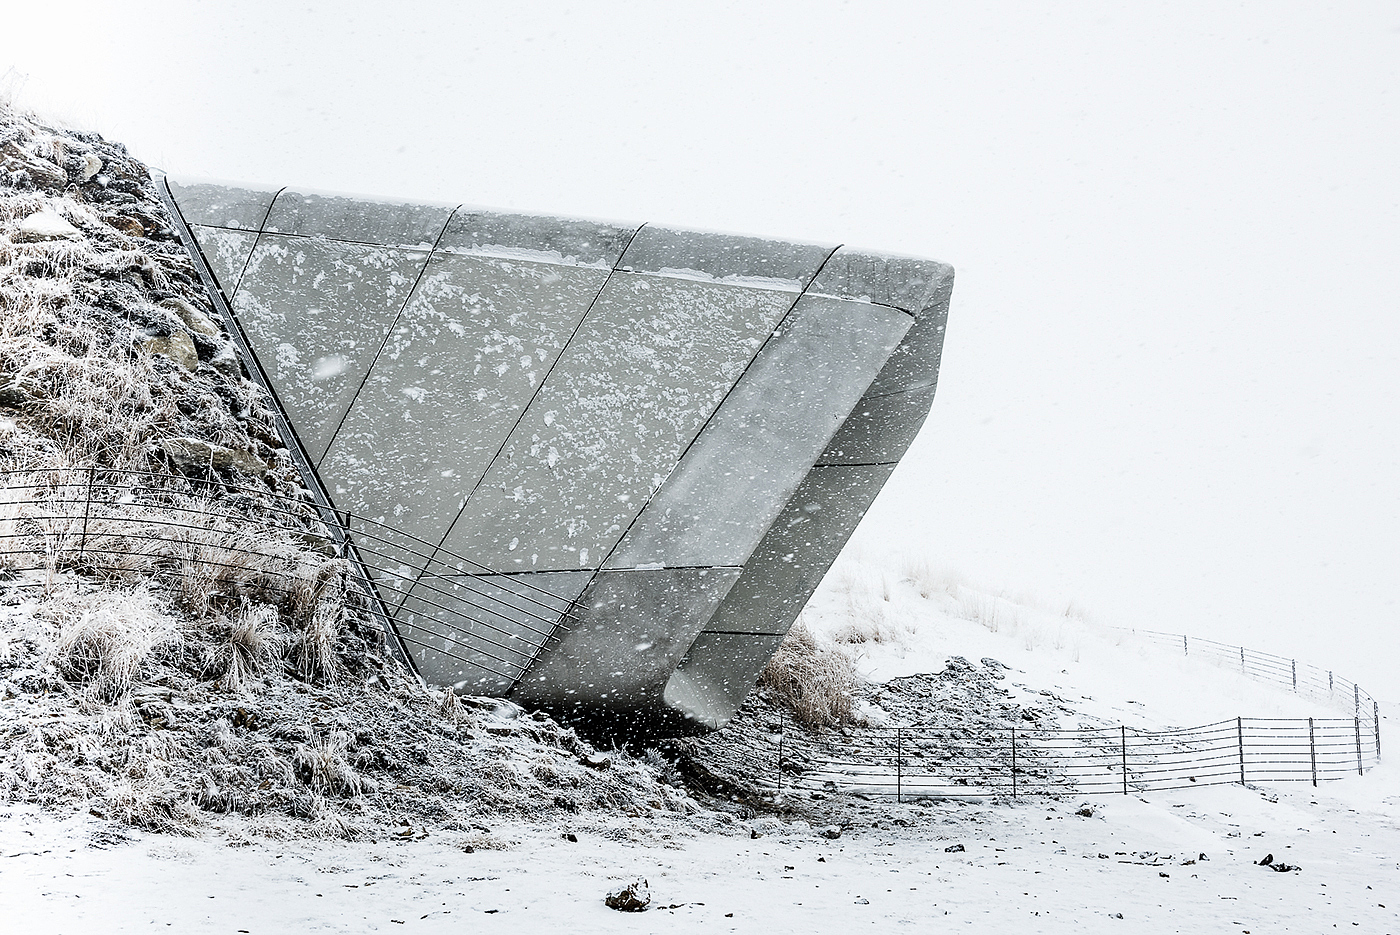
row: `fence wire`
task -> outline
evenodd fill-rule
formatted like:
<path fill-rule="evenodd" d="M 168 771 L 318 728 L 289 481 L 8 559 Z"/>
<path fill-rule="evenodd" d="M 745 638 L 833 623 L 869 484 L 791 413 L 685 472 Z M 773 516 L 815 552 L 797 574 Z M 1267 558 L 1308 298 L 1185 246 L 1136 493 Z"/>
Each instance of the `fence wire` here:
<path fill-rule="evenodd" d="M 1178 634 L 1155 631 L 1118 628 L 1157 646 L 1178 650 L 1186 657 L 1204 660 L 1225 669 L 1235 671 L 1248 678 L 1281 686 L 1301 696 L 1325 702 L 1335 707 L 1350 711 L 1353 717 L 1368 721 L 1379 708 L 1374 698 L 1354 683 L 1328 670 L 1289 658 L 1205 639 Z"/>
<path fill-rule="evenodd" d="M 325 562 L 337 560 L 364 570 L 367 587 L 403 642 L 441 653 L 514 684 L 548 643 L 567 629 L 566 616 L 572 602 L 513 576 L 494 573 L 483 565 L 372 518 L 324 508 L 309 500 L 278 495 L 266 487 L 232 485 L 153 473 L 94 469 L 0 472 L 0 582 L 22 587 L 51 587 L 65 572 L 120 583 L 159 580 L 177 595 L 294 602 L 319 586 Z"/>
<path fill-rule="evenodd" d="M 829 729 L 813 733 L 780 718 L 776 727 L 740 722 L 715 766 L 721 771 L 772 793 L 851 794 L 871 799 L 909 802 L 924 799 L 982 799 L 1036 795 L 1131 794 L 1225 784 L 1300 781 L 1316 784 L 1362 774 L 1381 760 L 1380 706 L 1369 693 L 1333 672 L 1288 658 L 1213 641 L 1153 631 L 1130 631 L 1164 648 L 1173 648 L 1347 711 L 1351 717 L 1297 718 L 1238 718 L 1195 727 L 1150 731 L 1127 727 L 1031 728 L 905 727 Z"/>
<path fill-rule="evenodd" d="M 815 735 L 783 725 L 773 732 L 738 730 L 739 741 L 728 748 L 721 770 L 773 793 L 853 794 L 867 798 L 913 803 L 922 799 L 977 799 L 1039 795 L 1133 794 L 1225 784 L 1294 781 L 1326 782 L 1364 773 L 1381 759 L 1379 726 L 1354 718 L 1266 719 L 1241 717 L 1197 727 L 1149 732 L 1124 726 L 1093 728 L 976 730 L 916 727 L 847 729 Z"/>

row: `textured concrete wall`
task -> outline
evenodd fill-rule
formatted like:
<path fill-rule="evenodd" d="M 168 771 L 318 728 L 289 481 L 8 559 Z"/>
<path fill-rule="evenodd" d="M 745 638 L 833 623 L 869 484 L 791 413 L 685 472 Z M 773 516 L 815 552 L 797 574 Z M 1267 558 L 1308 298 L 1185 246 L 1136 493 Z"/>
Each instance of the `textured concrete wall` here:
<path fill-rule="evenodd" d="M 932 402 L 952 280 L 946 264 L 847 249 L 659 227 L 168 180 L 171 195 L 329 496 L 349 520 L 402 640 L 425 679 L 465 692 L 502 694 L 570 716 L 616 718 L 633 730 L 674 731 L 721 726 L 733 713 L 917 432 Z"/>

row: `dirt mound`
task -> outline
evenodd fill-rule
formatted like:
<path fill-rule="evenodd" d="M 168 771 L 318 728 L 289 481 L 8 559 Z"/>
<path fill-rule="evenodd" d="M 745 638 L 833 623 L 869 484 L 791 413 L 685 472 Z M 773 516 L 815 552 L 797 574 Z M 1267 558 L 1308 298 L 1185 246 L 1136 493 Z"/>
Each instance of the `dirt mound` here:
<path fill-rule="evenodd" d="M 924 820 L 921 809 L 944 799 L 961 800 L 954 792 L 922 793 L 913 784 L 901 803 L 895 796 L 895 758 L 918 770 L 936 767 L 966 786 L 968 800 L 997 800 L 997 788 L 987 778 L 1010 774 L 1012 753 L 1002 740 L 1012 728 L 1032 739 L 1039 728 L 1054 728 L 1068 708 L 1019 702 L 1005 685 L 1004 666 L 991 658 L 978 665 L 954 655 L 940 672 L 900 677 L 880 685 L 855 685 L 846 718 L 813 719 L 804 699 L 814 693 L 825 696 L 828 666 L 810 666 L 820 674 L 815 689 L 794 688 L 786 676 L 753 692 L 730 724 L 712 735 L 673 742 L 665 748 L 685 777 L 697 787 L 756 811 L 773 810 L 832 827 L 879 827 L 882 820 L 906 825 Z M 1040 766 L 1036 749 L 1023 745 L 1017 765 L 1022 791 L 1051 795 L 1073 792 L 1063 778 Z M 819 654 L 839 651 L 808 647 L 812 638 L 799 634 L 797 651 Z M 793 663 L 783 662 L 781 676 L 793 671 Z"/>

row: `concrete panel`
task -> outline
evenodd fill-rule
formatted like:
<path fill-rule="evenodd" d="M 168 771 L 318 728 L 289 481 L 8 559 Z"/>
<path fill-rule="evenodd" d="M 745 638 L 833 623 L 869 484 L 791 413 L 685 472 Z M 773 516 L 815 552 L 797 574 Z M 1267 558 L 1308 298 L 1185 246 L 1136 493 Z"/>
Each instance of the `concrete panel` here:
<path fill-rule="evenodd" d="M 334 487 L 337 506 L 384 520 L 406 533 L 440 543 L 467 496 L 481 478 L 608 276 L 606 270 L 486 256 L 437 253 L 397 322 L 319 469 L 325 483 Z"/>
<path fill-rule="evenodd" d="M 392 514 L 363 517 L 351 514 L 348 526 L 360 557 L 373 578 L 382 598 L 391 612 L 401 604 L 413 587 L 418 577 L 433 558 L 436 551 L 436 542 L 428 542 L 397 531 L 392 524 L 395 518 Z M 338 499 L 337 489 L 328 483 L 327 490 L 332 500 Z"/>
<path fill-rule="evenodd" d="M 618 272 L 611 279 L 446 539 L 447 547 L 498 570 L 597 567 L 660 484 L 793 302 L 789 293 Z"/>
<path fill-rule="evenodd" d="M 705 626 L 705 630 L 783 636 L 833 562 L 896 465 L 814 467 L 767 532 L 718 610 Z"/>
<path fill-rule="evenodd" d="M 610 269 L 615 266 L 639 225 L 620 225 L 603 221 L 516 214 L 461 208 L 454 214 L 438 245 L 439 250 L 541 260 L 560 264 Z"/>
<path fill-rule="evenodd" d="M 750 691 L 755 687 L 759 676 L 782 642 L 781 636 L 701 632 L 678 667 L 667 682 L 663 696 L 666 706 L 678 712 L 695 728 L 716 729 L 723 727 L 739 709 Z"/>
<path fill-rule="evenodd" d="M 952 287 L 953 267 L 935 261 L 854 250 L 842 247 L 833 254 L 809 288 L 812 293 L 869 301 L 902 309 L 921 318 L 926 311 L 946 305 Z"/>
<path fill-rule="evenodd" d="M 918 433 L 928 414 L 934 397 L 935 387 L 929 386 L 906 392 L 863 399 L 820 457 L 820 464 L 864 464 L 896 462 L 901 458 Z"/>
<path fill-rule="evenodd" d="M 191 226 L 190 230 L 226 298 L 234 296 L 245 267 L 254 248 L 258 235 L 253 232 L 206 226 Z"/>
<path fill-rule="evenodd" d="M 319 462 L 427 259 L 428 252 L 262 234 L 232 306 L 253 349 L 262 362 L 313 464 Z"/>
<path fill-rule="evenodd" d="M 751 237 L 646 225 L 633 238 L 619 265 L 624 270 L 730 282 L 800 292 L 812 279 L 834 246 L 785 242 Z"/>
<path fill-rule="evenodd" d="M 568 630 L 539 657 L 511 696 L 519 703 L 575 716 L 595 708 L 629 718 L 635 712 L 660 711 L 665 682 L 738 575 L 738 569 L 668 569 L 664 570 L 602 572 L 593 580 L 567 621 Z"/>
<path fill-rule="evenodd" d="M 168 177 L 166 181 L 174 201 L 187 224 L 238 229 L 253 232 L 260 231 L 278 189 L 228 185 L 214 182 L 179 182 Z"/>
<path fill-rule="evenodd" d="M 934 304 L 924 310 L 913 327 L 906 335 L 868 391 L 869 396 L 881 395 L 936 385 L 948 317 L 949 294 L 944 292 L 936 296 Z"/>
<path fill-rule="evenodd" d="M 418 584 L 395 616 L 396 626 L 409 635 L 412 654 L 425 680 L 434 685 L 449 686 L 464 694 L 505 694 L 514 685 L 591 576 L 588 572 L 549 575 L 432 577 Z"/>
<path fill-rule="evenodd" d="M 264 228 L 266 232 L 318 237 L 362 243 L 409 247 L 431 247 L 441 234 L 453 210 L 451 205 L 413 203 L 407 204 L 319 192 L 283 190 L 275 200 Z"/>
<path fill-rule="evenodd" d="M 608 567 L 621 568 L 660 563 L 669 566 L 742 565 L 751 552 L 914 320 L 907 313 L 871 303 L 804 296 L 771 339 L 767 342 L 655 497 L 651 500 L 608 561 Z"/>

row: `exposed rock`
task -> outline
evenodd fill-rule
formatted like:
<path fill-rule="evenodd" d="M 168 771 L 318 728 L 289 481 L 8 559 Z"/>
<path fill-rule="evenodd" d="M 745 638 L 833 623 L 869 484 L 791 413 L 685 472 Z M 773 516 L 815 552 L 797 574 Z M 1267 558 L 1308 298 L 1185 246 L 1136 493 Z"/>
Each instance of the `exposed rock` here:
<path fill-rule="evenodd" d="M 632 883 L 613 891 L 609 892 L 605 898 L 605 903 L 608 907 L 619 911 L 632 912 L 644 911 L 649 905 L 651 900 L 647 879 L 638 879 Z"/>
<path fill-rule="evenodd" d="M 841 838 L 843 829 L 837 825 L 832 825 L 820 829 L 818 833 L 824 838 L 835 840 Z"/>
<path fill-rule="evenodd" d="M 0 406 L 11 408 L 20 408 L 35 397 L 18 381 L 0 383 Z"/>
<path fill-rule="evenodd" d="M 49 161 L 26 151 L 12 140 L 0 146 L 0 166 L 12 172 L 24 172 L 37 187 L 60 188 L 66 186 L 68 179 L 67 173 Z"/>
<path fill-rule="evenodd" d="M 183 298 L 176 296 L 172 296 L 161 301 L 159 305 L 175 312 L 185 324 L 193 331 L 213 338 L 221 333 L 221 329 L 205 313 Z"/>
<path fill-rule="evenodd" d="M 221 347 L 219 351 L 210 358 L 209 363 L 214 369 L 231 378 L 240 378 L 243 374 L 242 366 L 231 343 L 226 342 Z M 280 439 L 272 439 L 277 445 L 281 445 Z M 249 433 L 255 437 L 253 430 L 250 426 Z"/>
<path fill-rule="evenodd" d="M 187 437 L 164 440 L 160 446 L 175 466 L 183 472 L 213 469 L 219 471 L 237 470 L 245 475 L 261 476 L 267 473 L 268 465 L 251 453 L 228 448 L 200 439 Z"/>
<path fill-rule="evenodd" d="M 79 239 L 82 235 L 80 231 L 55 211 L 51 209 L 45 209 L 28 216 L 19 225 L 14 239 L 19 242 L 36 242 L 50 240 Z"/>
<path fill-rule="evenodd" d="M 101 158 L 94 153 L 89 152 L 82 155 L 81 158 L 82 165 L 78 175 L 80 181 L 86 183 L 95 177 L 103 169 L 103 162 Z"/>
<path fill-rule="evenodd" d="M 199 363 L 198 353 L 193 340 L 187 332 L 177 329 L 167 336 L 150 338 L 143 344 L 151 354 L 165 356 L 187 371 L 193 373 L 198 369 Z"/>

